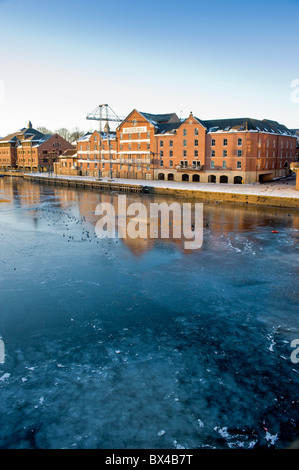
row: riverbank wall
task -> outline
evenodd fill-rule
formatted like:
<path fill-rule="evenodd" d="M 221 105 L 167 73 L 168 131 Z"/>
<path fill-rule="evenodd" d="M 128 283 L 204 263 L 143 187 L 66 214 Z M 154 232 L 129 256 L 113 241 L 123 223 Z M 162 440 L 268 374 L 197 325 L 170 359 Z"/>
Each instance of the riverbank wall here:
<path fill-rule="evenodd" d="M 23 174 L 24 179 L 43 184 L 47 184 L 84 189 L 99 190 L 104 190 L 129 193 L 142 193 L 167 196 L 173 196 L 183 198 L 212 201 L 217 202 L 224 201 L 245 204 L 251 204 L 276 207 L 294 208 L 299 209 L 299 197 L 294 190 L 295 195 L 272 195 L 265 193 L 261 194 L 254 191 L 251 193 L 241 191 L 237 188 L 230 192 L 228 188 L 223 188 L 223 190 L 210 189 L 192 189 L 180 187 L 164 186 L 155 185 L 154 182 L 149 181 L 136 183 L 122 181 L 122 182 L 110 180 L 104 181 L 93 178 L 84 178 L 48 176 L 33 174 Z"/>

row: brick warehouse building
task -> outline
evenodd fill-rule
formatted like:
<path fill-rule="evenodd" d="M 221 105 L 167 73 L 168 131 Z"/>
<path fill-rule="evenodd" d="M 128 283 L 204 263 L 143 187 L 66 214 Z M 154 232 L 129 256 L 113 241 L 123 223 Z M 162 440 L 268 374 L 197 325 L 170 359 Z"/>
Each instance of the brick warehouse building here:
<path fill-rule="evenodd" d="M 73 146 L 58 134 L 44 134 L 33 128 L 31 122 L 29 121 L 27 128 L 23 128 L 1 139 L 0 140 L 0 168 L 5 170 L 12 169 L 16 169 L 26 171 L 48 171 L 52 169 L 54 161 L 63 153 L 69 149 L 73 149 Z"/>
<path fill-rule="evenodd" d="M 97 131 L 87 134 L 77 141 L 77 172 L 82 175 L 136 179 L 161 179 L 177 181 L 187 181 L 233 183 L 249 183 L 269 180 L 276 177 L 287 176 L 290 172 L 290 163 L 295 160 L 296 138 L 289 129 L 275 121 L 244 118 L 213 120 L 202 120 L 190 114 L 187 119 L 181 120 L 175 113 L 165 114 L 153 114 L 141 112 L 134 109 L 120 124 L 114 134 L 107 125 L 102 135 Z M 63 173 L 62 162 L 57 167 L 57 173 Z"/>

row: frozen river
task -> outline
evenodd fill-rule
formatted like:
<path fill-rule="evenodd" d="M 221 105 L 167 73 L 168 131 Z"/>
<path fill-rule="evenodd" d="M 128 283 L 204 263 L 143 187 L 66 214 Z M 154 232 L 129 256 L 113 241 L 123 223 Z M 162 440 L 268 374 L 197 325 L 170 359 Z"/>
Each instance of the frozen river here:
<path fill-rule="evenodd" d="M 299 338 L 299 311 L 298 264 L 299 211 L 237 205 L 204 203 L 204 231 L 202 249 L 186 252 L 178 240 L 124 239 L 98 239 L 95 233 L 95 208 L 100 201 L 115 201 L 118 194 L 76 190 L 34 184 L 18 179 L 0 178 L 0 339 L 5 348 L 5 357 L 0 365 L 0 448 L 168 449 L 286 447 L 299 435 L 299 363 L 293 360 L 291 342 Z M 135 195 L 127 195 L 129 201 L 175 201 L 169 198 Z"/>

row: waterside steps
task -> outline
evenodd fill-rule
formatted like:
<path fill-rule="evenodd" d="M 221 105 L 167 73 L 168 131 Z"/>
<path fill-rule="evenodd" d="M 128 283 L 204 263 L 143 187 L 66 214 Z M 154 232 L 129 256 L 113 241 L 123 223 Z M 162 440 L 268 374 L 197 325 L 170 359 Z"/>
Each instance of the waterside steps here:
<path fill-rule="evenodd" d="M 37 175 L 24 175 L 24 179 L 29 179 L 30 181 L 37 182 L 43 184 L 47 184 L 63 186 L 80 188 L 89 189 L 106 190 L 122 192 L 132 193 L 139 193 L 143 192 L 144 188 L 142 185 L 134 184 L 129 184 L 121 183 L 110 181 L 106 182 L 99 180 L 86 180 L 82 179 L 66 178 L 60 178 L 53 176 L 54 177 L 49 176 L 45 177 Z"/>

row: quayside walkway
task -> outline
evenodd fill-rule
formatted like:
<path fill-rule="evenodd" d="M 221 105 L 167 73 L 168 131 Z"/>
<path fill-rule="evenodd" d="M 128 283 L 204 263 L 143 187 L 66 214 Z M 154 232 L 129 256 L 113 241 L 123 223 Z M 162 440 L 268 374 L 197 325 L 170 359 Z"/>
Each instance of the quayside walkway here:
<path fill-rule="evenodd" d="M 113 178 L 99 178 L 83 176 L 66 176 L 43 173 L 26 173 L 23 178 L 33 181 L 50 184 L 81 188 L 118 191 L 123 192 L 134 192 L 169 195 L 192 198 L 214 200 L 222 200 L 234 202 L 249 203 L 268 205 L 283 207 L 290 207 L 299 208 L 299 193 L 295 187 L 295 178 L 291 177 L 262 184 L 258 183 L 237 185 L 228 184 L 179 182 L 155 180 L 144 180 Z"/>

